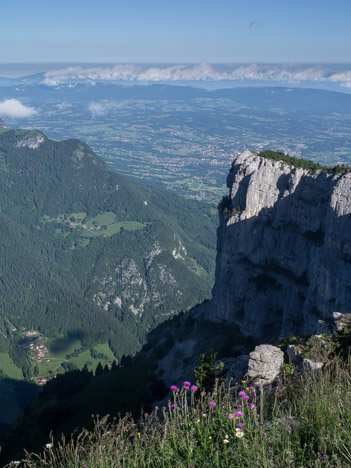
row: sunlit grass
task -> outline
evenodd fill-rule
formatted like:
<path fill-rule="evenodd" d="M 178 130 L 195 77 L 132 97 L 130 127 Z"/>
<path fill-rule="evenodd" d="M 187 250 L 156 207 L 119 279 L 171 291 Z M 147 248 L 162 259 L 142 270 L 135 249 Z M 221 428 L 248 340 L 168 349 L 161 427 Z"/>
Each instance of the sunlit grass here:
<path fill-rule="evenodd" d="M 212 390 L 201 392 L 187 382 L 178 386 L 172 386 L 171 399 L 166 407 L 153 409 L 151 414 L 144 413 L 137 423 L 127 416 L 108 422 L 108 417 L 96 418 L 94 432 L 83 431 L 73 439 L 48 440 L 49 446 L 39 455 L 29 454 L 19 466 L 27 467 L 78 468 L 139 467 L 262 467 L 267 468 L 346 467 L 351 465 L 351 360 L 343 361 L 336 359 L 326 371 L 315 376 L 291 377 L 271 389 L 260 387 L 247 387 L 246 381 L 223 383 L 216 381 Z"/>

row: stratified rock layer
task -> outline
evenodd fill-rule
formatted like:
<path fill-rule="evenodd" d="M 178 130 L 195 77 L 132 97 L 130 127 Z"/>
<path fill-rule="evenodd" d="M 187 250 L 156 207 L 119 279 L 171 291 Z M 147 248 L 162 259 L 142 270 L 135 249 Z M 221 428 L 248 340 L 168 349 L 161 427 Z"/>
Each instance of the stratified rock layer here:
<path fill-rule="evenodd" d="M 218 231 L 218 246 L 215 284 L 208 316 L 213 320 L 225 320 L 239 325 L 244 333 L 268 340 L 293 334 L 314 333 L 319 320 L 333 321 L 333 311 L 348 313 L 351 308 L 351 174 L 335 175 L 320 171 L 315 172 L 294 168 L 286 164 L 262 158 L 246 150 L 234 162 L 227 181 L 230 192 L 220 205 L 220 225 Z"/>

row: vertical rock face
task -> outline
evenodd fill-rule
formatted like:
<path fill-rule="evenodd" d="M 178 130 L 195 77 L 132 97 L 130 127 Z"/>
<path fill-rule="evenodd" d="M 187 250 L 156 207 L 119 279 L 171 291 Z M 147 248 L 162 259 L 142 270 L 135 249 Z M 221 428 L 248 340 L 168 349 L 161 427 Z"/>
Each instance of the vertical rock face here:
<path fill-rule="evenodd" d="M 3 121 L 0 119 L 0 128 L 5 128 L 6 127 Z"/>
<path fill-rule="evenodd" d="M 351 174 L 334 175 L 321 171 L 314 172 L 303 169 L 297 169 L 283 163 L 262 158 L 246 150 L 234 162 L 226 183 L 231 191 L 219 205 L 220 223 L 218 231 L 216 278 L 209 314 L 211 320 L 225 320 L 238 324 L 244 333 L 266 339 L 272 339 L 293 334 L 313 333 L 319 320 L 332 320 L 334 311 L 345 313 L 351 311 Z"/>

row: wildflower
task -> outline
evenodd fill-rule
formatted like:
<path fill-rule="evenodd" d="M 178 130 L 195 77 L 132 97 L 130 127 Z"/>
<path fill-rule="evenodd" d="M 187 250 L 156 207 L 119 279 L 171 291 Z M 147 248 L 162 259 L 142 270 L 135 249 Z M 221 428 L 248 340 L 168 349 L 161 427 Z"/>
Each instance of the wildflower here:
<path fill-rule="evenodd" d="M 170 390 L 175 391 L 179 390 L 177 389 L 179 388 L 175 385 L 171 385 L 170 388 Z"/>
<path fill-rule="evenodd" d="M 45 446 L 46 448 L 51 449 L 53 446 L 53 444 L 51 443 L 47 443 Z"/>
<path fill-rule="evenodd" d="M 255 404 L 251 403 L 250 405 L 250 409 L 253 410 L 255 408 Z"/>
<path fill-rule="evenodd" d="M 160 408 L 157 406 L 155 406 L 154 409 L 157 410 Z"/>
<path fill-rule="evenodd" d="M 263 385 L 261 384 L 260 383 L 259 388 L 263 388 Z"/>
<path fill-rule="evenodd" d="M 15 460 L 11 462 L 13 463 L 11 464 L 17 465 L 21 463 L 20 461 L 16 460 Z"/>
<path fill-rule="evenodd" d="M 239 429 L 241 429 L 245 426 L 244 425 L 243 423 L 239 423 L 238 426 Z"/>
<path fill-rule="evenodd" d="M 238 405 L 237 408 L 240 409 L 243 407 L 240 405 Z"/>
<path fill-rule="evenodd" d="M 246 401 L 249 400 L 250 397 L 247 395 L 246 395 L 242 398 Z"/>
<path fill-rule="evenodd" d="M 141 434 L 142 433 L 138 432 L 137 433 L 138 438 L 140 438 Z"/>
<path fill-rule="evenodd" d="M 237 411 L 235 415 L 237 417 L 235 418 L 239 418 L 243 417 L 243 413 L 241 411 Z"/>
<path fill-rule="evenodd" d="M 212 438 L 212 436 L 209 436 L 210 441 Z"/>
<path fill-rule="evenodd" d="M 191 383 L 187 381 L 184 381 L 183 384 L 184 387 L 190 387 L 191 385 Z"/>
<path fill-rule="evenodd" d="M 327 460 L 328 459 L 328 455 L 326 454 L 324 454 L 323 457 L 323 459 Z"/>
<path fill-rule="evenodd" d="M 233 379 L 232 375 L 230 378 L 231 382 Z"/>
<path fill-rule="evenodd" d="M 236 433 L 236 437 L 241 438 L 245 437 L 244 436 L 244 433 L 241 431 L 237 431 Z"/>
<path fill-rule="evenodd" d="M 209 404 L 210 407 L 215 407 L 216 405 L 217 404 L 213 401 L 209 402 Z"/>
<path fill-rule="evenodd" d="M 197 419 L 196 422 L 197 424 L 200 423 L 200 419 Z"/>
<path fill-rule="evenodd" d="M 279 388 L 279 386 L 276 386 L 275 389 L 278 390 Z"/>
<path fill-rule="evenodd" d="M 198 389 L 199 388 L 195 385 L 192 385 L 191 387 L 191 391 L 196 392 Z"/>
<path fill-rule="evenodd" d="M 340 427 L 343 425 L 341 424 L 343 423 L 339 422 L 336 424 Z"/>
<path fill-rule="evenodd" d="M 228 416 L 229 419 L 233 419 L 234 418 L 234 414 L 232 413 L 231 412 Z"/>
<path fill-rule="evenodd" d="M 246 383 L 246 380 L 242 380 L 241 383 L 244 383 L 242 384 Z"/>
<path fill-rule="evenodd" d="M 229 442 L 229 441 L 226 437 L 223 442 L 225 443 L 223 444 L 228 444 Z"/>
<path fill-rule="evenodd" d="M 261 416 L 258 414 L 255 416 L 258 418 Z"/>
<path fill-rule="evenodd" d="M 175 405 L 173 404 L 169 407 L 172 409 L 176 408 L 175 407 Z"/>
<path fill-rule="evenodd" d="M 246 391 L 249 391 L 251 389 L 248 387 L 246 387 Z"/>
<path fill-rule="evenodd" d="M 147 417 L 148 415 L 147 411 L 146 413 L 145 411 L 144 416 Z"/>
<path fill-rule="evenodd" d="M 244 391 L 240 391 L 238 394 L 238 396 L 242 397 L 246 396 L 246 393 Z"/>
<path fill-rule="evenodd" d="M 215 381 L 218 382 L 219 380 L 218 376 L 217 378 L 216 376 Z"/>

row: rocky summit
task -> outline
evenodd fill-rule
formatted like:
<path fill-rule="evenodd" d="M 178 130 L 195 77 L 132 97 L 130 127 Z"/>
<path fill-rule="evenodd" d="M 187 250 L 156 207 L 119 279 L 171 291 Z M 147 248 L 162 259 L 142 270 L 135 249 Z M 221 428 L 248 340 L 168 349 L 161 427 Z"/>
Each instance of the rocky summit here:
<path fill-rule="evenodd" d="M 219 207 L 220 221 L 218 232 L 216 275 L 213 297 L 207 315 L 210 320 L 225 321 L 239 325 L 243 333 L 265 340 L 297 334 L 312 333 L 324 325 L 326 330 L 333 320 L 333 312 L 347 313 L 351 307 L 351 173 L 338 174 L 328 171 L 297 168 L 281 161 L 276 161 L 261 157 L 249 151 L 245 151 L 234 161 L 227 180 L 229 195 L 223 199 Z"/>

